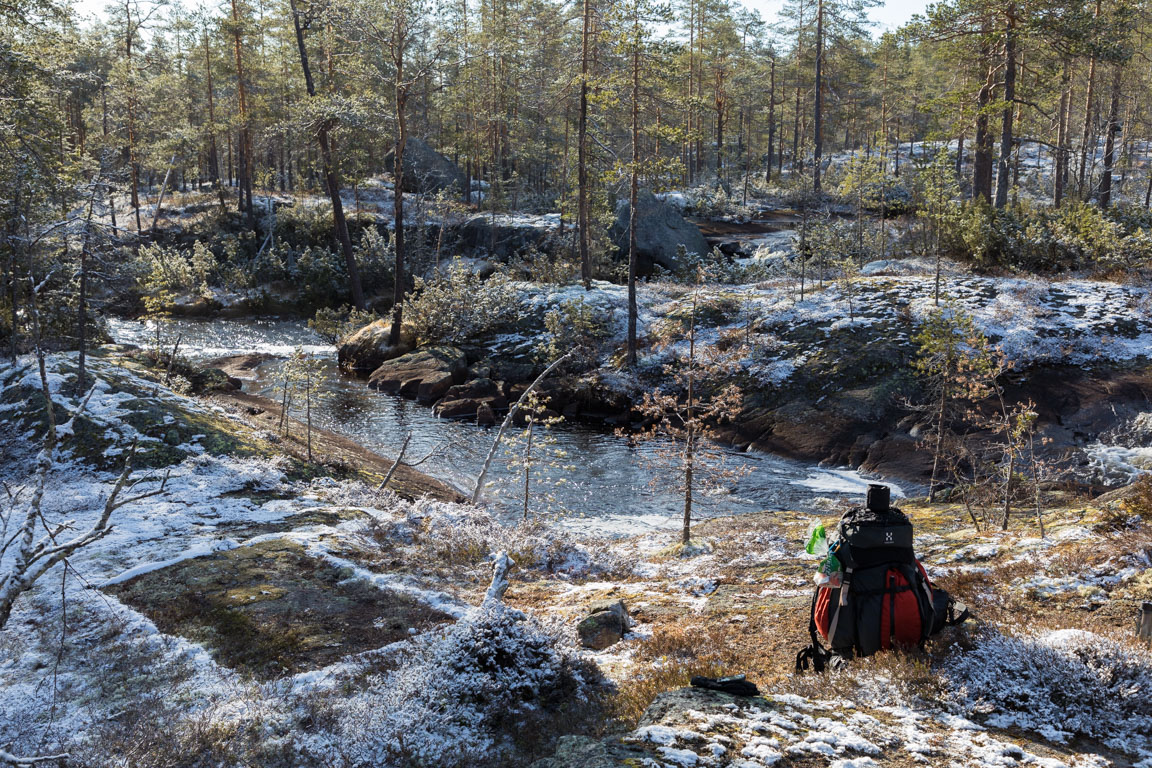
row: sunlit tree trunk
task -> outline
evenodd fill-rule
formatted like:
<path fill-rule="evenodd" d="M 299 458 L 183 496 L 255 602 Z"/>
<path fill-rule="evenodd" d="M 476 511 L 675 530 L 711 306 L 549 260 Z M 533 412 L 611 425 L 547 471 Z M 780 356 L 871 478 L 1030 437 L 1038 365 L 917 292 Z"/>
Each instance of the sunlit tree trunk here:
<path fill-rule="evenodd" d="M 1081 142 L 1080 164 L 1078 169 L 1077 190 L 1080 197 L 1085 200 L 1088 196 L 1088 189 L 1086 185 L 1087 175 L 1089 143 L 1092 135 L 1092 127 L 1095 111 L 1094 107 L 1096 71 L 1097 60 L 1094 54 L 1090 59 L 1085 97 L 1084 117 Z M 1101 0 L 1096 0 L 1093 18 L 1098 19 L 1101 12 Z M 1095 150 L 1095 145 L 1092 149 L 1094 158 Z"/>
<path fill-rule="evenodd" d="M 1013 119 L 1016 107 L 1015 100 L 1016 71 L 1017 69 L 1015 19 L 1010 16 L 1007 23 L 1004 48 L 1003 100 L 1005 104 L 1002 115 L 1001 145 L 997 171 L 995 207 L 1002 208 L 1007 204 L 1010 184 L 1010 168 L 1014 139 Z"/>
<path fill-rule="evenodd" d="M 328 119 L 324 119 L 317 130 L 317 140 L 321 149 L 324 178 L 333 209 L 333 216 L 336 235 L 344 255 L 352 301 L 355 307 L 363 309 L 365 305 L 359 272 L 354 253 L 341 199 L 339 177 L 335 162 L 334 150 L 330 146 L 328 133 L 329 127 Z M 310 98 L 316 98 L 316 90 L 309 63 L 304 37 L 304 25 L 294 0 L 289 0 L 291 8 L 299 53 L 307 91 Z M 397 164 L 398 177 L 401 166 Z"/>
<path fill-rule="evenodd" d="M 823 38 L 824 6 L 824 0 L 819 0 L 817 5 L 816 26 L 815 78 L 814 91 L 814 114 L 813 137 L 814 146 L 813 185 L 813 190 L 816 194 L 821 192 L 821 167 L 823 143 L 823 125 L 822 72 L 824 43 Z"/>
<path fill-rule="evenodd" d="M 586 290 L 591 290 L 591 269 L 589 235 L 590 220 L 588 194 L 589 192 L 587 144 L 588 96 L 589 91 L 592 12 L 591 0 L 583 0 L 583 28 L 581 40 L 581 77 L 577 135 L 578 151 L 578 210 L 579 252 L 582 281 Z"/>
<path fill-rule="evenodd" d="M 1101 208 L 1108 208 L 1111 204 L 1113 173 L 1115 162 L 1115 148 L 1117 135 L 1123 130 L 1120 123 L 1119 108 L 1123 74 L 1123 67 L 1117 63 L 1114 68 L 1114 76 L 1111 91 L 1108 122 L 1106 129 L 1103 169 L 1099 193 L 1099 204 Z"/>

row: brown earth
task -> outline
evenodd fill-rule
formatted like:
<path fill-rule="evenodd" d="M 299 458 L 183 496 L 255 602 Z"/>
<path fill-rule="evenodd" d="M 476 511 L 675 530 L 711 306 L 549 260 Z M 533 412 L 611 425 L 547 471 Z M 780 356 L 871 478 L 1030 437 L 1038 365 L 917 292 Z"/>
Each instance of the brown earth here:
<path fill-rule="evenodd" d="M 323 667 L 348 655 L 376 649 L 408 637 L 410 628 L 425 632 L 430 626 L 454 619 L 405 594 L 349 578 L 350 573 L 308 555 L 298 543 L 276 539 L 187 560 L 107 588 L 122 601 L 149 616 L 161 631 L 204 643 L 220 663 L 264 679 Z"/>

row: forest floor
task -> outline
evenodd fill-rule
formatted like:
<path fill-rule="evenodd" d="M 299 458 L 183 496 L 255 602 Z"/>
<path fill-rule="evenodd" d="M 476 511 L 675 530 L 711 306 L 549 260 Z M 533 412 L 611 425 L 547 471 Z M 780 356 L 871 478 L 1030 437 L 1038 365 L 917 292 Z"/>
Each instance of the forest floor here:
<path fill-rule="evenodd" d="M 1136 605 L 1152 598 L 1152 529 L 1137 490 L 1095 502 L 1053 494 L 1045 499 L 1045 538 L 1027 509 L 1017 509 L 1007 530 L 975 531 L 961 506 L 910 501 L 903 506 L 916 525 L 918 553 L 932 577 L 971 607 L 977 620 L 931 643 L 923 654 L 890 654 L 839 673 L 797 677 L 792 672 L 795 653 L 805 645 L 814 558 L 800 547 L 814 515 L 830 523 L 840 508 L 830 500 L 823 511 L 767 513 L 710 520 L 694 527 L 694 556 L 680 556 L 666 532 L 619 539 L 580 538 L 545 522 L 503 527 L 485 510 L 455 503 L 453 491 L 413 471 L 392 492 L 374 490 L 390 460 L 351 451 L 333 435 L 314 435 L 314 463 L 307 460 L 298 423 L 288 439 L 277 435 L 275 404 L 237 395 L 183 396 L 156 383 L 163 373 L 118 350 L 90 358 L 96 385 L 87 401 L 75 391 L 75 358 L 65 355 L 49 360 L 49 377 L 65 447 L 45 489 L 48 518 L 90 523 L 133 439 L 150 489 L 166 474 L 165 492 L 117 511 L 113 532 L 46 577 L 20 601 L 0 641 L 0 734 L 23 753 L 69 750 L 79 764 L 101 765 L 197 750 L 207 759 L 277 765 L 340 764 L 349 729 L 342 713 L 409 643 L 475 612 L 489 583 L 492 552 L 507 550 L 518 564 L 505 602 L 539 619 L 572 627 L 598 598 L 624 599 L 636 625 L 622 641 L 604 651 L 584 654 L 609 680 L 602 740 L 583 742 L 590 750 L 632 750 L 633 765 L 857 766 L 913 764 L 1087 766 L 1152 764 L 1146 729 L 1117 726 L 1116 738 L 1085 737 L 1041 707 L 1025 714 L 965 689 L 956 665 L 985 646 L 1083 629 L 1128 647 Z M 33 360 L 0 370 L 4 482 L 24 489 L 44 406 Z M 747 673 L 769 698 L 737 703 L 673 693 L 694 674 Z"/>

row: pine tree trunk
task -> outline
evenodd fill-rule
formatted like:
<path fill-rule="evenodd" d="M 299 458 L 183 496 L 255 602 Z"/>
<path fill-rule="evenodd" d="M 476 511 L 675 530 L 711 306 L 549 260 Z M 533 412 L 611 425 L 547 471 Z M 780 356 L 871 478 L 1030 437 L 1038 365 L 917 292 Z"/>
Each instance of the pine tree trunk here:
<path fill-rule="evenodd" d="M 1119 106 L 1123 75 L 1123 67 L 1117 63 L 1114 68 L 1114 75 L 1111 91 L 1108 122 L 1106 130 L 1104 157 L 1104 165 L 1098 198 L 1100 207 L 1105 209 L 1109 207 L 1111 202 L 1113 173 L 1115 162 L 1115 147 L 1117 135 L 1122 129 L 1119 119 Z"/>
<path fill-rule="evenodd" d="M 209 114 L 208 137 L 208 148 L 209 152 L 207 166 L 208 174 L 211 184 L 218 191 L 221 208 L 226 206 L 225 196 L 220 181 L 218 152 L 216 130 L 216 119 L 215 115 L 211 55 L 208 35 L 206 25 L 203 32 L 206 74 L 206 92 Z"/>
<path fill-rule="evenodd" d="M 1056 148 L 1054 155 L 1054 182 L 1053 205 L 1058 208 L 1062 203 L 1064 195 L 1067 173 L 1066 173 L 1068 157 L 1067 135 L 1071 74 L 1069 57 L 1064 57 L 1061 80 L 1061 93 L 1059 103 Z"/>
<path fill-rule="evenodd" d="M 401 338 L 401 332 L 404 286 L 405 232 L 403 202 L 403 162 L 407 137 L 407 86 L 403 84 L 404 62 L 404 43 L 400 41 L 394 43 L 393 61 L 395 69 L 395 105 L 397 126 L 394 155 L 395 182 L 394 199 L 394 246 L 395 256 L 393 306 L 393 312 L 389 343 L 393 346 L 399 345 Z"/>
<path fill-rule="evenodd" d="M 997 177 L 995 201 L 995 208 L 1003 208 L 1007 205 L 1010 182 L 1010 168 L 1013 146 L 1013 121 L 1015 110 L 1015 91 L 1017 63 L 1016 58 L 1016 44 L 1015 19 L 1010 17 L 1007 23 L 1004 47 L 1004 65 L 1003 98 L 1005 105 L 1002 114 L 1001 147 L 997 168 Z"/>
<path fill-rule="evenodd" d="M 254 215 L 251 197 L 252 182 L 251 155 L 251 145 L 249 133 L 246 86 L 243 65 L 241 28 L 237 0 L 231 0 L 234 49 L 237 72 L 237 89 L 240 129 L 238 141 L 238 210 L 245 215 L 249 229 L 255 229 Z"/>
<path fill-rule="evenodd" d="M 1089 61 L 1089 68 L 1085 98 L 1084 119 L 1081 144 L 1080 165 L 1078 170 L 1077 193 L 1083 200 L 1088 198 L 1088 190 L 1086 186 L 1087 176 L 1089 142 L 1092 134 L 1092 127 L 1094 115 L 1094 93 L 1097 58 L 1093 55 Z M 1098 19 L 1101 11 L 1101 0 L 1096 0 L 1093 19 Z M 1093 158 L 1095 153 L 1095 146 L 1092 146 Z"/>
<path fill-rule="evenodd" d="M 641 33 L 638 19 L 634 28 L 632 66 L 632 113 L 631 117 L 632 151 L 632 166 L 630 170 L 628 293 L 627 365 L 631 367 L 637 363 L 637 318 L 638 314 L 636 288 L 637 262 L 637 242 L 639 171 L 640 160 L 639 133 L 640 66 L 639 53 Z"/>
<path fill-rule="evenodd" d="M 592 16 L 591 0 L 583 0 L 583 25 L 582 38 L 580 98 L 578 120 L 578 210 L 579 252 L 582 281 L 586 290 L 591 290 L 591 268 L 589 238 L 590 221 L 588 199 L 587 138 L 588 99 L 590 68 L 590 44 Z"/>
<path fill-rule="evenodd" d="M 125 43 L 126 57 L 129 81 L 127 97 L 127 119 L 128 149 L 130 172 L 130 199 L 135 215 L 137 234 L 142 228 L 140 213 L 139 188 L 139 166 L 136 149 L 135 100 L 136 96 L 135 77 L 133 70 L 133 33 L 129 3 L 125 0 L 126 22 L 126 38 Z M 140 239 L 137 236 L 136 248 Z"/>
<path fill-rule="evenodd" d="M 716 175 L 718 185 L 721 181 L 724 168 L 723 145 L 724 115 L 724 103 L 721 80 L 717 77 L 714 94 L 714 103 L 716 114 L 715 132 L 716 142 Z"/>
<path fill-rule="evenodd" d="M 989 127 L 987 108 L 991 101 L 991 93 L 995 80 L 995 68 L 990 65 L 987 70 L 986 81 L 980 88 L 977 98 L 977 109 L 973 164 L 973 181 L 972 200 L 981 198 L 990 203 L 992 199 L 992 137 Z"/>
<path fill-rule="evenodd" d="M 776 61 L 774 57 L 770 62 L 770 81 L 768 111 L 768 125 L 767 166 L 765 174 L 765 184 L 770 183 L 772 176 L 772 167 L 776 125 L 775 124 L 775 108 L 776 104 L 775 95 L 775 89 Z"/>
<path fill-rule="evenodd" d="M 814 100 L 814 120 L 813 131 L 814 153 L 813 176 L 813 191 L 818 194 L 821 192 L 821 169 L 823 142 L 823 126 L 822 71 L 824 42 L 823 37 L 824 5 L 823 0 L 818 0 L 817 10 Z"/>
<path fill-rule="evenodd" d="M 325 183 L 331 200 L 336 235 L 344 254 L 350 292 L 353 304 L 357 309 L 364 309 L 365 305 L 359 272 L 353 249 L 340 194 L 339 176 L 335 164 L 334 153 L 329 143 L 328 124 L 326 120 L 320 126 L 317 132 L 317 137 L 321 150 Z M 309 97 L 314 99 L 316 95 L 315 87 L 309 63 L 300 17 L 294 0 L 290 0 L 290 4 L 301 63 Z M 400 187 L 398 170 L 396 187 L 398 197 Z M 402 169 L 398 161 L 394 168 Z M 397 249 L 397 259 L 401 251 Z"/>

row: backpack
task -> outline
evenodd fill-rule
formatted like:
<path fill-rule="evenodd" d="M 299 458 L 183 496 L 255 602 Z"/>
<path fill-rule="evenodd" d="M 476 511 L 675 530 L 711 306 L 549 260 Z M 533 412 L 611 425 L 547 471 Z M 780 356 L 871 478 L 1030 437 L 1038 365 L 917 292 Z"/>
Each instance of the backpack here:
<path fill-rule="evenodd" d="M 889 489 L 885 486 L 869 486 L 867 505 L 848 510 L 838 525 L 838 536 L 828 550 L 840 561 L 843 570 L 840 582 L 817 587 L 812 600 L 809 627 L 812 644 L 797 655 L 796 671 L 807 669 L 809 662 L 818 673 L 833 656 L 846 660 L 858 656 L 862 657 L 895 647 L 914 648 L 945 627 L 960 624 L 968 617 L 968 611 L 960 605 L 960 614 L 956 615 L 957 604 L 947 592 L 934 586 L 914 554 L 912 525 L 904 513 L 889 504 Z M 828 644 L 826 651 L 821 640 Z"/>

